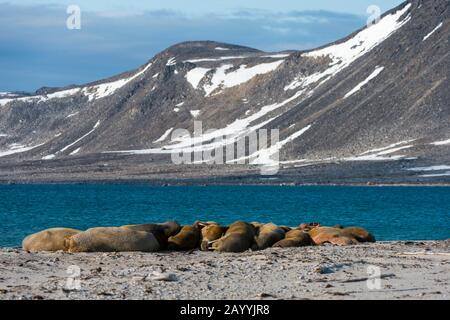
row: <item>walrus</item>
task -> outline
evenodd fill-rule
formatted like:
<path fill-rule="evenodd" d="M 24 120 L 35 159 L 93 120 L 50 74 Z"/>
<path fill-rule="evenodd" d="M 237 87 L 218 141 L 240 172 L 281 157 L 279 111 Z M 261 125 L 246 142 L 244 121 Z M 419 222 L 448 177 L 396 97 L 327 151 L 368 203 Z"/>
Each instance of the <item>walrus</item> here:
<path fill-rule="evenodd" d="M 256 229 L 261 227 L 266 223 L 262 223 L 254 221 L 249 224 L 251 225 Z"/>
<path fill-rule="evenodd" d="M 255 227 L 252 225 L 242 221 L 238 221 L 230 225 L 224 236 L 217 240 L 210 242 L 208 247 L 210 251 L 211 250 L 221 252 L 243 252 L 247 250 L 252 246 L 256 232 Z"/>
<path fill-rule="evenodd" d="M 175 221 L 169 221 L 164 223 L 158 224 L 147 224 L 127 225 L 120 227 L 132 230 L 139 231 L 149 232 L 154 234 L 160 245 L 160 250 L 166 249 L 168 244 L 168 238 L 172 236 L 177 234 L 181 230 L 181 226 Z"/>
<path fill-rule="evenodd" d="M 355 239 L 359 242 L 376 242 L 376 240 L 374 236 L 366 230 L 364 228 L 358 227 L 346 227 L 348 228 L 344 228 L 341 230 L 344 235 L 349 237 L 353 237 Z"/>
<path fill-rule="evenodd" d="M 310 236 L 307 232 L 301 230 L 295 229 L 286 233 L 286 234 L 285 238 L 279 241 L 272 246 L 275 247 L 287 248 L 291 247 L 299 247 L 312 245 L 314 244 Z"/>
<path fill-rule="evenodd" d="M 125 228 L 115 227 L 102 227 L 98 228 L 92 228 L 77 234 L 67 239 L 66 244 L 69 252 L 132 252 L 136 251 L 145 252 L 154 252 L 159 250 L 160 246 L 155 236 L 151 233 L 143 231 L 138 231 Z"/>
<path fill-rule="evenodd" d="M 169 250 L 181 251 L 185 251 L 194 249 L 198 247 L 200 242 L 200 228 L 196 225 L 188 225 L 182 227 L 179 233 L 173 236 L 169 237 L 168 242 L 168 246 L 167 246 Z"/>
<path fill-rule="evenodd" d="M 344 234 L 342 229 L 339 229 L 331 227 L 315 227 L 309 231 L 309 234 L 316 245 L 321 245 L 325 243 L 329 243 L 342 246 L 347 245 L 351 245 L 358 244 L 358 241 L 354 238 L 348 235 Z"/>
<path fill-rule="evenodd" d="M 62 250 L 67 252 L 68 248 L 66 246 L 65 240 L 81 232 L 82 231 L 74 229 L 66 228 L 51 228 L 28 236 L 23 240 L 22 245 L 23 250 L 30 252 L 35 252 L 44 251 L 53 252 Z"/>
<path fill-rule="evenodd" d="M 268 223 L 260 226 L 256 229 L 257 233 L 254 243 L 252 247 L 253 250 L 263 250 L 270 247 L 276 243 L 284 238 L 286 233 L 282 228 L 272 223 Z"/>
<path fill-rule="evenodd" d="M 308 232 L 314 228 L 322 226 L 321 225 L 321 224 L 317 222 L 313 222 L 311 223 L 304 223 L 300 224 L 298 228 L 296 229 L 301 230 L 307 232 Z"/>
<path fill-rule="evenodd" d="M 284 233 L 286 233 L 292 230 L 292 228 L 287 226 L 278 226 L 286 232 Z"/>
<path fill-rule="evenodd" d="M 218 239 L 222 237 L 226 232 L 228 228 L 227 226 L 223 226 L 215 222 L 196 222 L 196 223 L 199 227 L 201 230 L 201 243 L 200 247 L 202 251 L 208 251 L 208 245 L 209 243 Z"/>

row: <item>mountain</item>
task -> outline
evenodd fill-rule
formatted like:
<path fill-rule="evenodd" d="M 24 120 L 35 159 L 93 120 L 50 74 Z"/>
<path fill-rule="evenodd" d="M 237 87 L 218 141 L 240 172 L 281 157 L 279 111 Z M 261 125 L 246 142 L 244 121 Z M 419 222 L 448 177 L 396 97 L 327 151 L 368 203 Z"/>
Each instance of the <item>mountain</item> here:
<path fill-rule="evenodd" d="M 308 183 L 328 184 L 405 183 L 446 184 L 450 182 L 450 24 L 450 2 L 446 0 L 410 0 L 384 14 L 378 23 L 361 29 L 339 41 L 311 51 L 289 51 L 278 53 L 268 53 L 246 47 L 214 42 L 186 42 L 171 47 L 157 55 L 141 68 L 108 79 L 80 86 L 74 85 L 64 88 L 43 88 L 32 94 L 0 92 L 0 182 L 76 181 L 149 181 L 157 183 Z M 214 139 L 227 135 L 226 143 L 259 129 L 280 129 L 279 142 L 266 151 L 258 153 L 259 159 L 246 164 L 211 165 L 203 163 L 176 165 L 171 160 L 171 151 L 211 150 L 217 143 Z M 193 149 L 186 137 L 170 138 L 175 129 L 185 129 L 193 133 L 195 121 L 201 121 L 203 131 L 208 133 L 195 139 L 200 145 Z M 280 171 L 272 177 L 261 176 L 260 167 L 271 163 L 270 155 L 280 153 Z"/>

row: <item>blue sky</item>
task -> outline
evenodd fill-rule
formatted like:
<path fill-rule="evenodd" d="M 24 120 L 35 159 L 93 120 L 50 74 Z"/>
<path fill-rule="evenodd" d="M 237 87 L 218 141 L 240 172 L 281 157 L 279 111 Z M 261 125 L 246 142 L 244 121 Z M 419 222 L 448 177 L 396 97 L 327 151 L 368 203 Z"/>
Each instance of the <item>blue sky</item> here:
<path fill-rule="evenodd" d="M 307 49 L 316 47 L 343 37 L 364 25 L 369 15 L 366 11 L 369 5 L 375 4 L 385 11 L 402 3 L 398 0 L 353 0 L 347 1 L 323 0 L 222 0 L 164 0 L 69 0 L 26 0 L 0 1 L 0 91 L 33 91 L 43 86 L 62 86 L 89 82 L 139 67 L 157 53 L 178 42 L 193 40 L 212 40 L 248 46 L 267 51 L 279 51 L 289 49 Z M 82 11 L 81 30 L 67 30 L 66 25 L 68 4 L 78 4 Z"/>

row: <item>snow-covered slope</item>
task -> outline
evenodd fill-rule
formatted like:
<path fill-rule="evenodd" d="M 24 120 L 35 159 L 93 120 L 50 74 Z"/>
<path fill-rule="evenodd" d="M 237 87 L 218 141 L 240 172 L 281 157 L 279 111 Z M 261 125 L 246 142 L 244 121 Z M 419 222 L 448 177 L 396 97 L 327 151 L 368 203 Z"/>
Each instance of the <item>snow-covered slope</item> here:
<path fill-rule="evenodd" d="M 0 169 L 2 160 L 6 166 L 33 163 L 25 168 L 51 167 L 63 163 L 70 164 L 89 178 L 97 161 L 107 158 L 113 169 L 121 173 L 149 167 L 145 172 L 171 165 L 170 154 L 174 152 L 210 151 L 219 146 L 228 146 L 262 129 L 280 129 L 280 141 L 266 150 L 252 152 L 228 161 L 229 166 L 241 160 L 250 165 L 270 165 L 279 158 L 282 169 L 295 177 L 305 174 L 327 180 L 322 175 L 335 179 L 350 176 L 366 180 L 388 173 L 399 181 L 416 179 L 428 181 L 426 174 L 405 168 L 420 168 L 442 164 L 450 154 L 449 132 L 450 109 L 449 76 L 450 72 L 449 39 L 449 2 L 444 0 L 411 0 L 386 13 L 377 24 L 362 28 L 344 39 L 318 49 L 302 52 L 268 53 L 245 47 L 213 42 L 190 42 L 178 44 L 158 54 L 139 69 L 94 83 L 57 89 L 44 88 L 33 94 L 0 93 Z M 199 121 L 205 134 L 190 139 Z M 176 168 L 174 172 L 184 175 L 191 169 Z M 187 134 L 176 136 L 181 128 Z M 99 178 L 106 173 L 102 168 Z"/>

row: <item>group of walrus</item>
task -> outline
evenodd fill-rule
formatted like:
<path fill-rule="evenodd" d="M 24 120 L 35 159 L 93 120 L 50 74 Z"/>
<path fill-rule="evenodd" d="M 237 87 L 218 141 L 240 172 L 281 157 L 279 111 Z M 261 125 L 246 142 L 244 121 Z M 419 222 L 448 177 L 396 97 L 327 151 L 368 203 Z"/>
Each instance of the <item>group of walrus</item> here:
<path fill-rule="evenodd" d="M 344 227 L 339 225 L 332 227 L 322 226 L 318 223 L 302 224 L 296 228 L 276 225 L 272 223 L 250 223 L 238 221 L 228 226 L 221 225 L 214 222 L 196 222 L 192 225 L 186 225 L 182 226 L 175 221 L 169 221 L 165 223 L 129 225 L 118 227 L 107 227 L 93 228 L 83 231 L 66 228 L 57 228 L 49 229 L 30 235 L 23 240 L 22 246 L 25 251 L 32 252 L 45 251 L 49 252 L 62 251 L 73 253 L 84 252 L 130 252 L 137 251 L 141 252 L 172 251 L 188 251 L 198 249 L 205 251 L 228 252 L 243 252 L 249 250 L 263 250 L 270 247 L 286 248 L 319 245 L 327 243 L 341 246 L 350 245 L 366 242 L 375 242 L 374 236 L 365 229 L 358 227 Z"/>

